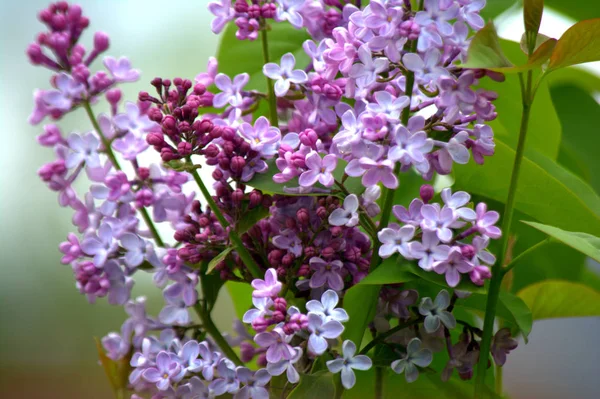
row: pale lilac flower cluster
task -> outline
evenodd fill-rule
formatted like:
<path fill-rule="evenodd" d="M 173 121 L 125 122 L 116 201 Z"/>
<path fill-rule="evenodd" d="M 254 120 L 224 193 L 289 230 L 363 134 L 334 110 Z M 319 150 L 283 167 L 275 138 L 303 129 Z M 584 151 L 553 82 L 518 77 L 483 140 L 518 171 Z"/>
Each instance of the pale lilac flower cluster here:
<path fill-rule="evenodd" d="M 450 187 L 441 191 L 442 204 L 429 203 L 431 196 L 413 200 L 408 208 L 397 205 L 393 207 L 393 214 L 402 225 L 393 225 L 382 229 L 377 235 L 382 244 L 378 254 L 383 258 L 387 258 L 397 253 L 407 260 L 418 260 L 418 264 L 423 270 L 445 275 L 446 281 L 451 288 L 457 286 L 461 279 L 461 274 L 468 274 L 473 284 L 484 285 L 484 280 L 491 277 L 490 267 L 495 262 L 495 258 L 487 249 L 490 239 L 498 239 L 501 235 L 501 230 L 495 225 L 500 215 L 494 211 L 488 211 L 485 203 L 479 203 L 474 211 L 468 205 L 471 195 L 461 191 L 452 193 Z M 428 185 L 422 192 L 433 191 Z"/>

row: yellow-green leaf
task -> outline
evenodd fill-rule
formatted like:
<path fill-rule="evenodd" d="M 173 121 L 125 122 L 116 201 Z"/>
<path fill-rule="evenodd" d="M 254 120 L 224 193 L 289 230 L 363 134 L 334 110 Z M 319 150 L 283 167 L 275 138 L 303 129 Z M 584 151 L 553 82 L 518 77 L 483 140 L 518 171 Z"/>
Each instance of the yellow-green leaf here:
<path fill-rule="evenodd" d="M 528 44 L 528 49 L 534 49 L 536 37 L 541 23 L 543 13 L 544 5 L 544 0 L 524 0 L 524 22 Z"/>
<path fill-rule="evenodd" d="M 557 240 L 575 249 L 597 261 L 600 262 L 600 238 L 586 233 L 566 231 L 556 227 L 533 222 L 523 221 L 528 225 L 547 234 Z"/>
<path fill-rule="evenodd" d="M 288 399 L 310 399 L 333 398 L 335 397 L 335 389 L 333 381 L 333 375 L 326 371 L 322 371 L 312 374 L 303 374 L 297 387 L 289 393 Z"/>
<path fill-rule="evenodd" d="M 488 69 L 507 67 L 513 66 L 511 62 L 506 58 L 500 45 L 498 36 L 494 25 L 490 21 L 486 26 L 476 33 L 471 42 L 468 52 L 467 61 L 463 66 L 465 68 Z"/>
<path fill-rule="evenodd" d="M 573 65 L 596 61 L 600 60 L 600 18 L 580 21 L 567 30 L 558 41 L 550 59 L 549 70 L 553 70 Z"/>
<path fill-rule="evenodd" d="M 578 283 L 556 280 L 549 280 L 528 286 L 519 292 L 518 295 L 531 309 L 534 320 L 557 318 L 580 317 L 587 317 L 600 316 L 600 292 L 597 291 L 585 285 Z"/>
<path fill-rule="evenodd" d="M 212 259 L 208 264 L 206 273 L 208 274 L 212 272 L 217 265 L 226 258 L 226 256 L 235 248 L 231 247 L 227 247 L 227 248 Z"/>

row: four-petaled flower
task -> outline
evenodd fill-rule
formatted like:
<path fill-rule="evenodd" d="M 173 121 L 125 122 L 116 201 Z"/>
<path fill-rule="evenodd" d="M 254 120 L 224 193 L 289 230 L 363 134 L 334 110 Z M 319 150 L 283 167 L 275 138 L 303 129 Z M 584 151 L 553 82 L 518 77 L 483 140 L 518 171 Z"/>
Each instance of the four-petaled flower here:
<path fill-rule="evenodd" d="M 309 312 L 308 315 L 308 329 L 311 334 L 308 339 L 308 350 L 315 355 L 321 355 L 327 350 L 328 346 L 327 339 L 334 339 L 339 337 L 344 330 L 343 324 L 335 320 L 330 320 L 326 322 L 324 320 L 320 315 Z"/>
<path fill-rule="evenodd" d="M 341 381 L 344 388 L 351 389 L 355 384 L 356 378 L 354 370 L 369 370 L 372 366 L 372 361 L 367 355 L 355 355 L 357 349 L 355 344 L 349 340 L 345 340 L 342 346 L 342 358 L 327 361 L 326 364 L 330 372 L 335 373 L 341 372 Z"/>
<path fill-rule="evenodd" d="M 227 104 L 228 104 L 234 107 L 240 107 L 243 102 L 242 94 L 241 93 L 244 87 L 249 81 L 249 75 L 246 73 L 238 74 L 232 81 L 227 75 L 220 73 L 215 78 L 215 84 L 217 88 L 221 90 L 221 93 L 216 94 L 213 98 L 213 106 L 216 108 L 222 108 Z"/>
<path fill-rule="evenodd" d="M 421 341 L 417 338 L 413 338 L 408 344 L 406 349 L 407 353 L 405 357 L 392 362 L 391 367 L 393 371 L 399 374 L 403 372 L 405 373 L 405 378 L 408 383 L 413 382 L 418 378 L 419 372 L 417 367 L 426 367 L 430 365 L 433 359 L 432 352 L 428 349 L 421 349 Z"/>
<path fill-rule="evenodd" d="M 294 365 L 299 361 L 302 356 L 302 348 L 298 347 L 293 348 L 295 352 L 293 356 L 289 359 L 283 359 L 278 362 L 272 363 L 271 362 L 267 364 L 267 371 L 273 376 L 278 376 L 286 372 L 286 376 L 289 382 L 293 384 L 297 383 L 300 379 L 299 374 Z"/>
<path fill-rule="evenodd" d="M 286 95 L 289 90 L 292 83 L 297 84 L 301 84 L 308 81 L 308 75 L 302 70 L 298 69 L 294 70 L 295 62 L 295 57 L 290 52 L 282 56 L 280 65 L 273 63 L 267 63 L 263 68 L 264 75 L 271 79 L 275 80 L 275 84 L 274 86 L 275 92 L 278 97 L 282 97 Z"/>
<path fill-rule="evenodd" d="M 267 362 L 274 363 L 281 361 L 282 359 L 289 360 L 294 356 L 295 352 L 293 348 L 289 343 L 293 337 L 292 335 L 288 336 L 281 328 L 276 327 L 272 331 L 259 333 L 255 336 L 254 340 L 260 347 L 267 348 L 266 355 Z"/>
<path fill-rule="evenodd" d="M 68 168 L 72 168 L 79 165 L 83 162 L 85 162 L 86 166 L 90 168 L 98 168 L 101 164 L 98 150 L 101 143 L 94 133 L 89 133 L 83 136 L 73 133 L 67 139 L 69 147 L 72 151 L 68 155 L 65 162 L 65 166 Z"/>
<path fill-rule="evenodd" d="M 358 213 L 359 203 L 358 197 L 354 194 L 350 194 L 344 199 L 343 206 L 334 210 L 330 215 L 328 219 L 329 223 L 334 226 L 344 226 L 351 227 L 356 226 L 359 222 L 359 217 Z"/>
<path fill-rule="evenodd" d="M 418 308 L 421 315 L 425 316 L 424 325 L 426 332 L 433 333 L 439 329 L 441 323 L 449 329 L 453 329 L 456 325 L 456 321 L 453 315 L 446 310 L 450 304 L 450 297 L 448 291 L 443 290 L 439 292 L 434 301 L 432 301 L 430 297 L 423 298 Z"/>
<path fill-rule="evenodd" d="M 323 185 L 327 187 L 333 186 L 334 178 L 332 173 L 335 169 L 337 164 L 337 157 L 330 153 L 323 158 L 315 151 L 313 151 L 307 155 L 305 162 L 306 166 L 308 169 L 299 176 L 299 184 L 304 187 L 311 187 L 318 181 Z"/>
<path fill-rule="evenodd" d="M 318 288 L 325 285 L 335 291 L 341 291 L 344 287 L 344 283 L 341 274 L 343 264 L 340 260 L 326 261 L 318 257 L 312 257 L 309 262 L 311 268 L 314 272 L 309 283 L 311 288 Z"/>
<path fill-rule="evenodd" d="M 383 258 L 387 258 L 395 253 L 399 253 L 404 257 L 410 259 L 412 258 L 409 241 L 414 237 L 415 231 L 415 227 L 411 225 L 405 225 L 398 229 L 387 227 L 383 229 L 378 233 L 378 237 L 382 244 L 379 250 L 379 255 Z"/>
<path fill-rule="evenodd" d="M 272 157 L 277 152 L 279 143 L 281 140 L 281 134 L 279 129 L 270 125 L 268 119 L 261 115 L 255 122 L 253 126 L 248 123 L 243 123 L 239 129 L 240 133 L 249 143 L 251 148 L 266 158 Z"/>
<path fill-rule="evenodd" d="M 177 382 L 182 379 L 186 372 L 179 362 L 179 360 L 175 354 L 171 354 L 165 351 L 161 351 L 157 356 L 156 361 L 156 366 L 148 368 L 143 372 L 142 377 L 147 381 L 155 384 L 158 389 L 165 392 L 170 387 L 172 382 Z"/>
<path fill-rule="evenodd" d="M 282 283 L 278 281 L 276 269 L 271 268 L 266 271 L 264 280 L 260 279 L 255 279 L 250 283 L 254 289 L 252 296 L 256 298 L 269 297 L 275 297 L 280 291 L 282 287 Z"/>
<path fill-rule="evenodd" d="M 450 287 L 456 287 L 460 281 L 461 278 L 460 273 L 468 273 L 473 269 L 473 265 L 463 256 L 460 247 L 452 247 L 448 253 L 447 258 L 436 262 L 433 265 L 433 270 L 439 274 L 445 274 L 446 281 Z"/>
<path fill-rule="evenodd" d="M 346 311 L 342 308 L 336 308 L 339 300 L 338 294 L 332 290 L 327 290 L 321 297 L 321 301 L 311 300 L 306 303 L 306 307 L 307 311 L 314 313 L 324 318 L 325 321 L 334 320 L 340 322 L 345 322 L 349 320 L 349 317 Z"/>

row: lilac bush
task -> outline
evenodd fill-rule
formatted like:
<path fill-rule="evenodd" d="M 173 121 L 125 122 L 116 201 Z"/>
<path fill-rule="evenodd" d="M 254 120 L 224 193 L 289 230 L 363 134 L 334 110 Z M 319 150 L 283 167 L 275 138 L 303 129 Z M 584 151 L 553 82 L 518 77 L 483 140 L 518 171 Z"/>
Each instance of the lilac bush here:
<path fill-rule="evenodd" d="M 236 40 L 262 42 L 266 57 L 258 78 L 252 69 L 231 77 L 221 72 L 216 58 L 194 79 L 156 77 L 138 98 L 124 103 L 120 86 L 141 77 L 126 58 L 108 57 L 109 37 L 97 31 L 90 52 L 79 41 L 90 24 L 81 7 L 58 1 L 38 14 L 46 29 L 27 50 L 30 61 L 51 71 L 50 88 L 35 90 L 31 124 L 59 120 L 69 112 L 86 112 L 91 126 L 65 136 L 57 125 L 49 122 L 37 142 L 54 150 L 57 158 L 39 169 L 40 178 L 58 195 L 60 206 L 72 208 L 75 229 L 60 246 L 63 263 L 71 265 L 78 289 L 91 303 L 106 296 L 109 303 L 123 306 L 129 316 L 119 331 L 102 338 L 105 361 L 125 365 L 113 379 L 116 395 L 149 395 L 154 398 L 211 398 L 229 394 L 237 398 L 302 397 L 311 377 L 336 385 L 336 397 L 358 384 L 382 384 L 365 370 L 403 372 L 408 383 L 437 370 L 431 366 L 436 358 L 447 364 L 441 376 L 447 380 L 455 367 L 463 380 L 472 378 L 475 363 L 488 356 L 493 325 L 481 327 L 476 318 L 453 313 L 456 306 L 473 302 L 496 272 L 497 257 L 486 249 L 504 235 L 496 225 L 501 215 L 466 192 L 433 183 L 471 160 L 480 165 L 495 152 L 494 132 L 488 123 L 496 118 L 495 93 L 479 87 L 483 79 L 503 80 L 503 75 L 491 69 L 464 67 L 474 35 L 484 27 L 482 0 L 369 1 L 309 0 L 221 0 L 208 3 L 215 34 L 234 26 Z M 237 335 L 221 334 L 210 316 L 220 288 L 234 283 L 250 284 L 253 296 L 233 299 L 248 305 L 234 328 Z M 309 33 L 298 53 L 286 52 L 278 60 L 268 61 L 268 31 L 280 24 Z M 164 298 L 164 308 L 154 317 L 146 313 L 144 299 L 130 297 L 138 274 L 149 272 Z M 517 343 L 509 328 L 499 329 L 490 347 L 496 364 L 501 367 Z M 267 92 L 248 88 L 252 78 L 266 80 Z M 356 297 L 367 287 L 377 288 L 358 307 Z M 78 194 L 73 183 L 87 179 L 89 190 Z M 170 239 L 159 235 L 158 223 L 172 228 Z M 421 179 L 420 189 L 412 193 L 403 185 Z M 212 179 L 200 178 L 198 168 L 210 168 Z M 440 353 L 438 342 L 445 344 L 448 353 Z M 101 56 L 104 68 L 94 71 Z M 361 345 L 365 333 L 371 342 Z"/>

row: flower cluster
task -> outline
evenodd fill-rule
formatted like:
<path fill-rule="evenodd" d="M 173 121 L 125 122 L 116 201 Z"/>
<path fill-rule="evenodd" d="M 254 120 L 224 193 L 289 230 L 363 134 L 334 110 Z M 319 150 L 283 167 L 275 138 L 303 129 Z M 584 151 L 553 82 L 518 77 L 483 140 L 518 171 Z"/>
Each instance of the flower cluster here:
<path fill-rule="evenodd" d="M 351 291 L 379 267 L 410 265 L 445 276 L 448 287 L 455 288 L 467 273 L 474 289 L 488 280 L 495 258 L 487 249 L 490 239 L 500 238 L 499 215 L 482 202 L 472 208 L 470 194 L 443 189 L 438 203 L 432 186 L 422 185 L 419 197 L 408 204 L 393 203 L 404 172 L 428 179 L 451 172 L 454 164 L 481 163 L 494 153 L 493 131 L 485 123 L 495 118 L 494 94 L 475 87 L 484 76 L 500 80 L 501 74 L 461 68 L 472 33 L 484 26 L 480 13 L 484 0 L 425 0 L 419 7 L 406 0 L 339 1 L 333 0 L 222 0 L 209 3 L 215 33 L 221 32 L 229 22 L 239 40 L 262 40 L 266 49 L 271 23 L 306 30 L 312 38 L 301 45 L 308 58 L 287 52 L 261 66 L 269 91 L 247 90 L 251 70 L 227 77 L 213 57 L 195 80 L 154 78 L 150 82 L 154 93 L 140 92 L 136 102 L 122 102 L 119 84 L 138 80 L 140 73 L 124 58 L 103 57 L 104 70 L 91 73 L 92 63 L 110 47 L 107 34 L 95 33 L 93 48 L 88 54 L 79 39 L 89 24 L 80 7 L 57 1 L 38 15 L 47 28 L 26 51 L 32 63 L 51 70 L 50 90 L 36 90 L 30 123 L 37 124 L 49 117 L 55 120 L 82 107 L 89 118 L 92 130 L 65 136 L 56 124 L 47 124 L 37 141 L 55 151 L 56 159 L 39 169 L 40 178 L 58 195 L 60 206 L 73 208 L 76 229 L 60 247 L 63 263 L 71 265 L 79 291 L 93 303 L 98 297 L 125 308 L 128 317 L 119 330 L 102 338 L 107 358 L 130 365 L 128 383 L 121 387 L 155 398 L 208 398 L 231 394 L 238 398 L 268 398 L 271 377 L 285 374 L 289 386 L 316 367 L 341 375 L 341 386 L 350 390 L 356 383 L 355 371 L 372 368 L 371 349 L 387 354 L 389 368 L 413 382 L 445 343 L 450 359 L 442 375 L 447 379 L 456 368 L 461 378 L 470 378 L 479 354 L 479 329 L 471 322 L 455 319 L 452 310 L 471 284 L 465 280 L 457 292 L 440 291 L 435 300 L 420 297 L 419 285 L 379 283 L 366 314 L 376 315 L 363 326 L 375 336 L 367 345 L 341 337 L 352 312 L 346 301 Z M 235 325 L 236 337 L 220 333 L 210 318 L 219 290 L 225 282 L 249 283 L 254 288 L 246 309 L 250 308 Z M 151 272 L 155 285 L 163 291 L 164 305 L 157 317 L 147 315 L 144 298 L 130 299 L 135 276 L 138 271 Z M 508 329 L 498 330 L 491 351 L 500 366 L 516 344 Z M 73 186 L 85 173 L 90 183 L 88 191 L 79 195 Z M 173 240 L 162 240 L 157 223 L 169 223 Z M 192 179 L 205 201 L 182 190 Z M 107 111 L 97 116 L 92 109 L 105 99 Z M 198 168 L 209 168 L 211 178 L 201 178 Z M 263 102 L 270 104 L 269 118 L 261 114 Z M 261 368 L 253 371 L 244 366 L 254 361 Z M 454 333 L 458 322 L 465 327 L 460 335 Z M 380 261 L 392 257 L 402 262 Z M 388 222 L 393 214 L 399 224 Z"/>

